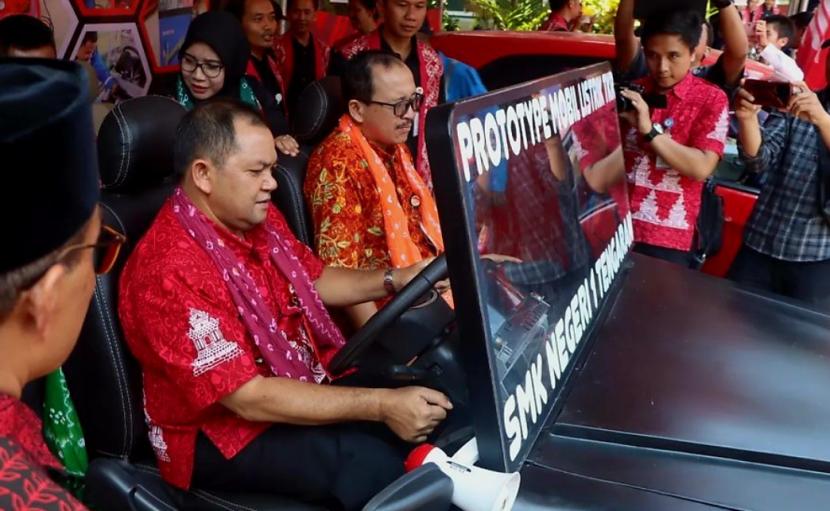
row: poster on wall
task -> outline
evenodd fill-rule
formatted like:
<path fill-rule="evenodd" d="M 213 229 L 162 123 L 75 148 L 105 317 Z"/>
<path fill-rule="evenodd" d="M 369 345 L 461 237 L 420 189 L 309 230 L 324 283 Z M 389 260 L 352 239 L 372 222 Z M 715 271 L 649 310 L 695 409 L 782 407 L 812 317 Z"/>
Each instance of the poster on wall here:
<path fill-rule="evenodd" d="M 146 95 L 149 88 L 152 77 L 143 48 L 137 26 L 133 23 L 85 24 L 69 57 L 70 59 L 88 63 L 94 70 L 94 74 L 97 81 L 97 96 L 96 101 L 104 103 L 115 103 L 135 97 Z"/>
<path fill-rule="evenodd" d="M 141 13 L 140 20 L 145 37 L 148 44 L 148 57 L 155 71 L 173 71 L 179 63 L 178 55 L 191 21 L 195 16 L 207 11 L 208 7 L 207 0 L 150 0 L 144 6 Z"/>

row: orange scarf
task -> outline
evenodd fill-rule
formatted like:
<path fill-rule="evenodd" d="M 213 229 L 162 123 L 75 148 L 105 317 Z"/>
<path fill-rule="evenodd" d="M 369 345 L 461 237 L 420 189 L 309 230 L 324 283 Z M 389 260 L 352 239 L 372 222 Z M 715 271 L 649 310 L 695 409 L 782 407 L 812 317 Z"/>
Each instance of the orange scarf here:
<path fill-rule="evenodd" d="M 353 144 L 360 149 L 365 158 L 381 199 L 387 245 L 393 267 L 398 268 L 409 266 L 422 260 L 423 258 L 418 247 L 410 237 L 407 219 L 398 199 L 394 184 L 384 164 L 349 115 L 345 114 L 340 118 L 339 129 L 350 137 Z M 420 200 L 421 228 L 438 252 L 442 253 L 444 249 L 436 204 L 429 190 L 416 170 L 403 144 L 397 144 L 395 148 L 396 156 L 403 164 L 406 178 Z"/>

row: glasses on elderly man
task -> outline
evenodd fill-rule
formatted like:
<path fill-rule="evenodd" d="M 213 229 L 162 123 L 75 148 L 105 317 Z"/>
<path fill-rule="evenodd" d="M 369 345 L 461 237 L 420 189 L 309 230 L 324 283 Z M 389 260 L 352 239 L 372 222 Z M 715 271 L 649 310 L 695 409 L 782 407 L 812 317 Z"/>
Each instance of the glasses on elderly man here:
<path fill-rule="evenodd" d="M 224 67 L 221 62 L 213 60 L 199 62 L 197 58 L 187 53 L 182 54 L 181 67 L 182 71 L 188 73 L 195 73 L 196 68 L 200 68 L 205 76 L 209 78 L 217 78 L 222 71 Z"/>
<path fill-rule="evenodd" d="M 411 107 L 414 112 L 418 112 L 423 101 L 423 93 L 421 88 L 419 86 L 414 94 L 407 99 L 404 99 L 394 103 L 383 102 L 372 100 L 370 100 L 366 103 L 375 104 L 392 108 L 394 115 L 398 117 L 403 118 Z"/>

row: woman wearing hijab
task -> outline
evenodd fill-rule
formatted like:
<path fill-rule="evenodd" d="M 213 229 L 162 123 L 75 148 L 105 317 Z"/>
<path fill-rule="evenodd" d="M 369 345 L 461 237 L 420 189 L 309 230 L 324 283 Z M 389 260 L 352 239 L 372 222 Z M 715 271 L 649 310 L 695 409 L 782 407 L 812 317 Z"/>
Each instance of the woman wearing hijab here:
<path fill-rule="evenodd" d="M 180 52 L 181 72 L 175 84 L 175 99 L 188 110 L 194 107 L 197 103 L 215 97 L 233 97 L 261 111 L 275 137 L 276 148 L 282 153 L 295 155 L 298 147 L 296 142 L 288 133 L 288 125 L 285 115 L 257 81 L 244 75 L 250 51 L 247 40 L 238 22 L 231 14 L 221 11 L 211 11 L 195 17 L 189 28 Z"/>

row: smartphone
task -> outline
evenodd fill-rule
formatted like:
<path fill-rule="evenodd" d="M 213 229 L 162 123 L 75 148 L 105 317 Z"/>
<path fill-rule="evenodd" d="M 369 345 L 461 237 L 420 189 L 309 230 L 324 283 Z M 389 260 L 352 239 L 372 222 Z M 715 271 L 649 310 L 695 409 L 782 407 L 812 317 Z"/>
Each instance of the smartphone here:
<path fill-rule="evenodd" d="M 777 108 L 782 109 L 787 108 L 792 94 L 792 87 L 790 83 L 784 82 L 768 81 L 752 79 L 746 79 L 743 86 L 755 99 L 755 104 L 765 107 Z"/>

